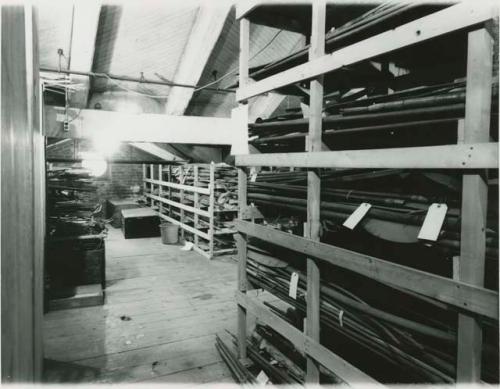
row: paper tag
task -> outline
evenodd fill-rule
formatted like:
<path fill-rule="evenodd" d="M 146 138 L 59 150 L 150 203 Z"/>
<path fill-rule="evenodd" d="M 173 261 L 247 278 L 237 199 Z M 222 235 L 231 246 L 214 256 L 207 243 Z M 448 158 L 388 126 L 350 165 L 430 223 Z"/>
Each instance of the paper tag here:
<path fill-rule="evenodd" d="M 267 384 L 269 382 L 269 378 L 264 371 L 261 371 L 256 378 L 257 382 L 261 383 L 262 384 Z"/>
<path fill-rule="evenodd" d="M 339 320 L 340 327 L 343 327 L 343 319 L 344 311 L 342 310 L 340 310 L 338 318 Z"/>
<path fill-rule="evenodd" d="M 297 293 L 298 282 L 299 278 L 297 273 L 295 272 L 293 272 L 291 276 L 290 283 L 289 292 L 289 296 L 294 299 L 296 299 Z"/>
<path fill-rule="evenodd" d="M 438 238 L 448 209 L 446 204 L 433 203 L 429 208 L 426 215 L 424 222 L 420 230 L 418 237 L 420 239 L 428 240 L 432 241 L 436 241 Z"/>
<path fill-rule="evenodd" d="M 371 204 L 367 203 L 361 203 L 355 211 L 347 218 L 343 224 L 346 228 L 353 230 L 356 226 L 363 218 L 367 213 L 371 207 Z"/>
<path fill-rule="evenodd" d="M 256 173 L 252 173 L 250 179 L 251 182 L 256 182 L 257 177 L 257 173 L 255 172 Z"/>

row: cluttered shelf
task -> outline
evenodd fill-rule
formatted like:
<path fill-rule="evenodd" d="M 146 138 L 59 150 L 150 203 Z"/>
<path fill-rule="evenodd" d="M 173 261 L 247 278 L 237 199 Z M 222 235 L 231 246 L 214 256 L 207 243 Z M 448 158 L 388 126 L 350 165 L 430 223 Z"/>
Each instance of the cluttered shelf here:
<path fill-rule="evenodd" d="M 497 47 L 488 30 L 497 28 L 497 12 L 492 3 L 444 5 L 415 14 L 416 7 L 393 9 L 394 4 L 385 3 L 349 21 L 324 36 L 330 11 L 323 2 L 313 2 L 311 44 L 302 52 L 256 69 L 248 70 L 249 28 L 260 2 L 240 6 L 240 78 L 237 99 L 244 112 L 247 99 L 269 91 L 306 95 L 307 108 L 249 125 L 249 141 L 263 153 L 236 156 L 239 178 L 240 221 L 236 222 L 239 267 L 238 306 L 238 358 L 253 362 L 250 367 L 229 361 L 239 382 L 253 382 L 252 365 L 273 383 L 329 383 L 390 382 L 411 383 L 498 382 L 498 164 L 497 123 L 498 69 L 493 67 L 493 56 L 498 59 Z M 263 289 L 279 298 L 283 305 L 262 303 L 250 289 Z M 248 312 L 257 316 L 257 325 L 251 334 L 247 321 Z M 339 38 L 353 26 L 360 28 L 347 39 Z M 391 18 L 411 10 L 407 19 Z M 339 82 L 339 74 L 350 73 L 345 82 Z M 373 69 L 359 77 L 368 63 Z M 254 347 L 262 351 L 255 356 Z"/>
<path fill-rule="evenodd" d="M 233 167 L 223 164 L 188 164 L 170 168 L 162 170 L 161 166 L 144 166 L 144 193 L 149 205 L 159 212 L 161 218 L 180 227 L 182 239 L 192 242 L 194 250 L 210 259 L 216 255 L 229 253 L 235 250 L 232 235 L 235 231 L 233 224 L 233 216 L 238 211 L 236 191 L 237 186 L 236 171 Z"/>
<path fill-rule="evenodd" d="M 45 311 L 68 308 L 73 306 L 102 305 L 104 300 L 105 278 L 105 242 L 106 232 L 105 221 L 102 216 L 102 208 L 96 196 L 97 187 L 89 171 L 82 168 L 76 168 L 67 164 L 47 164 L 47 251 L 45 263 Z"/>

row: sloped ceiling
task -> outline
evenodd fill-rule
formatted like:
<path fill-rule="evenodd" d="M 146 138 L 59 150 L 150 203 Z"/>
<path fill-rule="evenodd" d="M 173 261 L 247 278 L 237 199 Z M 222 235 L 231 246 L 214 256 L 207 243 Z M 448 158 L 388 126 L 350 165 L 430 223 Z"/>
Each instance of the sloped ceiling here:
<path fill-rule="evenodd" d="M 89 27 L 89 35 L 95 36 L 95 50 L 90 55 L 91 69 L 70 69 L 107 73 L 156 80 L 171 80 L 175 78 L 203 0 L 144 1 L 132 0 L 121 2 L 110 2 L 102 1 L 97 26 Z M 62 48 L 66 58 L 75 53 L 80 48 L 71 46 L 73 5 L 82 0 L 54 0 L 38 5 L 40 62 L 42 68 L 58 69 L 60 60 L 57 50 Z M 204 85 L 230 72 L 230 76 L 221 81 L 217 86 L 225 88 L 237 80 L 239 41 L 239 30 L 233 6 L 225 22 L 221 33 L 197 84 Z M 150 96 L 140 96 L 154 100 L 157 113 L 163 112 L 168 98 L 170 87 L 143 83 L 119 81 L 93 77 L 89 85 L 89 98 L 84 100 L 89 108 L 94 108 L 95 103 L 104 98 L 109 100 L 115 93 L 121 100 L 129 94 L 131 102 L 137 101 L 137 93 Z M 298 34 L 263 26 L 251 25 L 251 66 L 262 64 L 286 55 L 304 46 L 305 38 Z M 236 106 L 235 94 L 203 90 L 194 93 L 185 115 L 229 117 L 231 109 Z M 127 109 L 127 104 L 112 104 L 107 108 L 101 108 L 114 110 Z M 61 68 L 67 69 L 66 59 L 61 57 Z M 145 110 L 150 104 L 138 107 Z"/>
<path fill-rule="evenodd" d="M 238 74 L 239 30 L 239 24 L 235 19 L 234 8 L 230 16 L 226 21 L 222 33 L 201 77 L 199 84 L 205 85 L 231 72 L 230 76 L 220 81 L 219 87 L 225 88 L 236 83 Z M 299 34 L 269 27 L 251 24 L 250 35 L 250 67 L 264 64 L 289 54 L 305 45 L 305 37 Z M 230 94 L 224 94 L 206 90 L 202 90 L 194 95 L 186 113 L 187 115 L 229 117 L 232 108 L 236 106 L 235 96 Z"/>
<path fill-rule="evenodd" d="M 63 49 L 64 54 L 68 56 L 70 49 L 70 44 L 73 4 L 69 1 L 60 1 L 56 0 L 50 4 L 43 3 L 37 8 L 38 12 L 39 40 L 40 66 L 48 68 L 58 68 L 59 64 L 59 56 L 57 52 L 59 48 Z M 68 66 L 63 57 L 60 65 L 64 68 Z"/>
<path fill-rule="evenodd" d="M 198 4 L 188 1 L 186 5 L 176 2 L 151 3 L 155 6 L 137 2 L 120 5 L 104 5 L 101 12 L 101 16 L 97 37 L 93 71 L 136 77 L 143 76 L 148 79 L 160 79 L 154 74 L 156 73 L 169 80 L 174 77 L 188 39 L 199 8 Z M 124 87 L 156 95 L 168 95 L 169 87 L 145 85 L 135 83 L 119 82 Z M 107 80 L 99 79 L 93 86 L 94 91 L 121 89 Z"/>

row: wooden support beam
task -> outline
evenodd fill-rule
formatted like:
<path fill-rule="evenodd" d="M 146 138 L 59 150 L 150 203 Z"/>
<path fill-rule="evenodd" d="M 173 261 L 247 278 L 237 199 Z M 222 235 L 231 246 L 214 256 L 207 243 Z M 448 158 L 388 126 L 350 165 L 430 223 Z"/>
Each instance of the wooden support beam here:
<path fill-rule="evenodd" d="M 37 19 L 33 6 L 14 3 L 10 5 L 3 3 L 0 9 L 0 36 L 1 46 L 0 57 L 2 69 L 1 82 L 1 130 L 0 151 L 1 165 L 1 272 L 1 374 L 3 383 L 16 382 L 27 383 L 41 381 L 43 356 L 42 348 L 43 310 L 43 265 L 45 210 L 43 193 L 45 185 L 43 154 L 43 139 L 40 133 L 39 119 L 40 109 Z"/>
<path fill-rule="evenodd" d="M 208 239 L 208 234 L 207 234 L 177 220 L 169 216 L 162 214 L 158 213 L 159 217 L 169 222 L 177 225 L 181 227 L 181 232 L 185 230 L 200 237 L 204 239 Z"/>
<path fill-rule="evenodd" d="M 314 339 L 305 335 L 296 328 L 275 314 L 261 302 L 241 292 L 237 292 L 236 299 L 239 307 L 249 311 L 265 324 L 270 326 L 281 335 L 291 342 L 300 352 L 305 353 L 308 358 L 311 358 L 332 372 L 349 385 L 353 385 L 368 384 L 375 387 L 383 387 L 378 382 L 320 344 Z"/>
<path fill-rule="evenodd" d="M 168 187 L 174 189 L 203 194 L 207 195 L 211 194 L 209 188 L 200 187 L 196 187 L 188 185 L 179 184 L 166 181 L 161 181 L 153 180 L 148 178 L 144 180 L 147 182 L 152 183 Z"/>
<path fill-rule="evenodd" d="M 152 143 L 148 142 L 132 142 L 128 144 L 132 145 L 131 146 L 146 152 L 157 157 L 162 159 L 166 161 L 184 161 L 183 159 Z M 161 181 L 161 176 L 160 179 Z"/>
<path fill-rule="evenodd" d="M 484 285 L 486 237 L 487 202 L 488 188 L 486 171 L 474 171 L 463 176 L 459 270 L 459 281 L 480 287 Z M 490 131 L 491 89 L 493 61 L 493 39 L 485 28 L 468 33 L 468 49 L 466 95 L 466 106 L 463 130 L 463 143 L 488 142 Z M 481 379 L 482 329 L 480 324 L 476 318 L 461 314 L 458 321 L 457 354 L 457 382 L 466 383 L 479 383 Z"/>
<path fill-rule="evenodd" d="M 181 183 L 184 184 L 184 180 L 185 174 L 184 176 L 185 171 L 183 166 L 179 166 L 179 178 Z M 185 214 L 184 209 L 180 209 L 180 221 L 183 225 L 187 225 L 186 221 L 185 220 Z M 182 204 L 184 201 L 184 190 L 182 189 L 181 188 L 180 193 L 179 202 Z M 182 227 L 181 232 L 181 239 L 184 240 L 185 236 L 184 230 Z"/>
<path fill-rule="evenodd" d="M 250 30 L 250 23 L 248 19 L 243 18 L 239 22 L 240 30 L 239 69 L 239 84 L 241 88 L 248 84 L 249 74 Z M 247 290 L 247 275 L 246 271 L 247 263 L 247 236 L 238 232 L 235 236 L 238 253 L 238 291 L 245 294 Z M 238 334 L 238 352 L 240 359 L 246 359 L 247 355 L 247 313 L 245 307 L 238 305 Z M 239 205 L 238 218 L 242 221 L 244 209 L 247 207 L 247 173 L 244 167 L 238 170 L 238 199 Z M 240 115 L 235 115 L 235 120 L 239 120 L 236 125 L 246 136 L 240 147 L 244 152 L 248 153 L 248 106 L 247 101 L 242 101 L 237 108 L 239 112 L 244 112 Z"/>
<path fill-rule="evenodd" d="M 191 212 L 191 213 L 209 218 L 211 214 L 207 211 L 197 208 L 189 206 L 188 205 L 173 201 L 172 200 L 155 195 L 151 194 L 146 194 L 146 197 L 148 197 L 159 202 L 160 204 L 163 203 L 179 209 L 183 211 Z"/>
<path fill-rule="evenodd" d="M 197 188 L 199 184 L 199 167 L 198 165 L 194 165 L 193 170 L 193 187 Z M 194 195 L 194 205 L 193 203 L 194 208 L 199 208 L 199 192 L 195 190 Z M 194 228 L 198 230 L 199 216 L 199 215 L 195 213 L 194 216 Z M 197 246 L 199 245 L 199 237 L 195 233 L 194 238 L 194 245 Z M 210 189 L 209 192 L 210 194 Z"/>
<path fill-rule="evenodd" d="M 158 196 L 160 199 L 159 208 L 159 212 L 162 213 L 163 213 L 163 200 L 165 200 L 162 196 L 163 189 L 161 185 L 158 185 L 158 189 L 159 193 Z M 161 181 L 162 181 L 162 166 L 160 163 L 158 166 L 158 180 Z"/>
<path fill-rule="evenodd" d="M 94 59 L 95 45 L 98 27 L 101 8 L 101 1 L 97 1 L 77 1 L 73 3 L 73 23 L 70 46 L 72 51 L 66 54 L 70 61 L 68 65 L 70 70 L 73 69 L 84 72 L 91 72 Z M 90 77 L 81 75 L 72 75 L 72 81 L 75 83 L 83 84 L 81 90 L 71 95 L 71 106 L 78 108 L 86 108 L 87 106 L 90 88 Z"/>
<path fill-rule="evenodd" d="M 64 116 L 64 107 L 47 106 L 44 112 L 44 135 L 48 137 L 69 138 L 94 138 L 104 133 L 111 138 L 117 141 L 136 142 L 178 143 L 185 144 L 232 145 L 237 134 L 234 130 L 232 119 L 209 117 L 185 116 L 175 116 L 160 114 L 134 114 L 97 110 L 86 110 L 70 109 L 68 114 L 70 119 L 69 131 L 64 131 L 63 126 Z"/>
<path fill-rule="evenodd" d="M 249 107 L 249 112 L 248 123 L 254 123 L 258 118 L 265 119 L 270 118 L 274 111 L 279 107 L 282 102 L 286 97 L 285 95 L 276 93 L 270 93 L 264 96 L 260 96 L 251 103 Z"/>
<path fill-rule="evenodd" d="M 209 186 L 210 191 L 209 198 L 209 207 L 208 211 L 209 215 L 209 228 L 208 232 L 209 238 L 209 259 L 212 259 L 214 254 L 214 228 L 215 218 L 214 214 L 215 206 L 215 164 L 212 162 L 209 169 L 209 182 L 210 188 Z"/>
<path fill-rule="evenodd" d="M 238 101 L 245 101 L 252 97 L 292 84 L 307 80 L 358 62 L 388 53 L 392 51 L 412 45 L 458 30 L 470 27 L 494 18 L 499 14 L 495 3 L 490 1 L 483 2 L 463 2 L 408 23 L 391 30 L 387 31 L 315 59 L 259 81 L 239 88 L 236 95 Z"/>
<path fill-rule="evenodd" d="M 170 181 L 172 181 L 172 168 L 169 164 L 168 169 L 167 178 L 167 182 L 170 184 L 174 184 Z M 167 186 L 168 188 L 168 198 L 171 199 L 172 197 L 172 188 L 171 186 Z M 172 217 L 172 208 L 169 204 L 168 209 L 168 216 Z"/>
<path fill-rule="evenodd" d="M 320 344 L 320 271 L 318 265 L 313 258 L 307 258 L 307 298 L 306 335 Z M 309 126 L 307 148 L 306 152 L 317 152 L 322 150 L 322 119 L 323 97 L 323 86 L 324 76 L 321 75 L 310 81 L 310 97 Z M 321 224 L 320 219 L 321 181 L 318 170 L 309 170 L 307 174 L 307 223 L 306 236 L 313 240 L 319 241 Z M 326 0 L 316 0 L 312 6 L 312 26 L 309 56 L 310 61 L 320 57 L 324 55 L 325 45 Z M 312 384 L 319 384 L 319 367 L 314 359 L 307 358 L 306 382 Z"/>
<path fill-rule="evenodd" d="M 213 3 L 203 2 L 199 7 L 197 15 L 193 26 L 190 32 L 189 39 L 186 45 L 176 73 L 173 80 L 174 83 L 195 85 L 198 83 L 209 58 L 217 42 L 232 4 L 228 1 L 221 2 Z M 191 88 L 173 87 L 169 92 L 166 108 L 166 114 L 171 115 L 183 115 L 195 90 Z"/>
<path fill-rule="evenodd" d="M 469 144 L 399 148 L 385 149 L 334 151 L 324 151 L 304 153 L 283 153 L 265 154 L 235 155 L 236 166 L 263 166 L 286 167 L 319 168 L 358 168 L 433 169 L 493 169 L 498 167 L 498 143 L 473 143 Z M 422 155 L 427 156 L 422 159 Z"/>
<path fill-rule="evenodd" d="M 259 118 L 265 119 L 269 119 L 284 100 L 287 96 L 282 94 L 276 93 L 268 93 L 268 94 L 260 96 L 250 102 L 249 106 L 248 119 L 248 123 L 253 123 Z M 303 47 L 305 41 L 303 36 L 298 36 L 295 43 L 290 49 L 289 54 L 295 53 L 295 52 Z"/>
<path fill-rule="evenodd" d="M 338 247 L 314 241 L 295 235 L 245 221 L 237 220 L 234 225 L 240 233 L 255 237 L 271 243 L 321 260 L 332 265 L 346 269 L 384 283 L 429 297 L 448 304 L 460 310 L 469 312 L 498 321 L 499 306 L 498 293 L 493 291 L 415 269 Z"/>

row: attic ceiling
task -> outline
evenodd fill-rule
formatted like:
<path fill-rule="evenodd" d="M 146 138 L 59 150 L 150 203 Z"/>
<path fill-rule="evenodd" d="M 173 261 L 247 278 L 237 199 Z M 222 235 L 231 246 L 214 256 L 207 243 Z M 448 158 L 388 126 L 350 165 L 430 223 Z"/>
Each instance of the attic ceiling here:
<path fill-rule="evenodd" d="M 203 9 L 203 1 L 132 1 L 120 3 L 108 2 L 83 2 L 74 0 L 43 3 L 38 6 L 40 64 L 41 68 L 62 69 L 75 71 L 98 72 L 146 79 L 175 81 L 194 27 Z M 104 102 L 115 97 L 122 100 L 129 98 L 142 109 L 164 113 L 172 87 L 122 81 L 117 82 L 104 78 L 92 78 L 80 93 L 87 93 L 88 99 L 71 96 L 77 107 L 92 108 L 101 98 Z M 229 10 L 206 63 L 199 63 L 201 75 L 195 84 L 204 85 L 230 72 L 230 75 L 214 86 L 223 88 L 235 83 L 237 76 L 239 40 L 239 29 L 235 19 L 234 7 Z M 284 56 L 304 46 L 306 40 L 302 35 L 269 27 L 253 25 L 251 31 L 251 66 L 259 65 Z M 207 90 L 202 90 L 193 94 L 189 100 L 184 114 L 191 115 L 229 117 L 231 109 L 236 106 L 234 93 L 223 93 Z M 91 40 L 93 51 L 74 43 L 77 35 L 83 36 L 80 40 Z M 87 18 L 87 31 L 75 30 L 78 21 Z M 103 109 L 120 110 L 122 105 L 118 104 L 101 105 Z M 87 56 L 88 60 L 75 64 L 73 58 Z M 214 3 L 217 7 L 228 6 L 225 1 Z M 268 117 L 276 106 L 262 113 Z M 97 6 L 96 21 L 90 16 Z M 87 69 L 76 67 L 85 61 Z M 62 48 L 64 56 L 60 57 L 57 50 Z M 137 92 L 141 93 L 148 96 L 140 96 Z M 146 102 L 149 98 L 155 102 Z M 130 103 L 124 109 L 130 109 Z"/>

